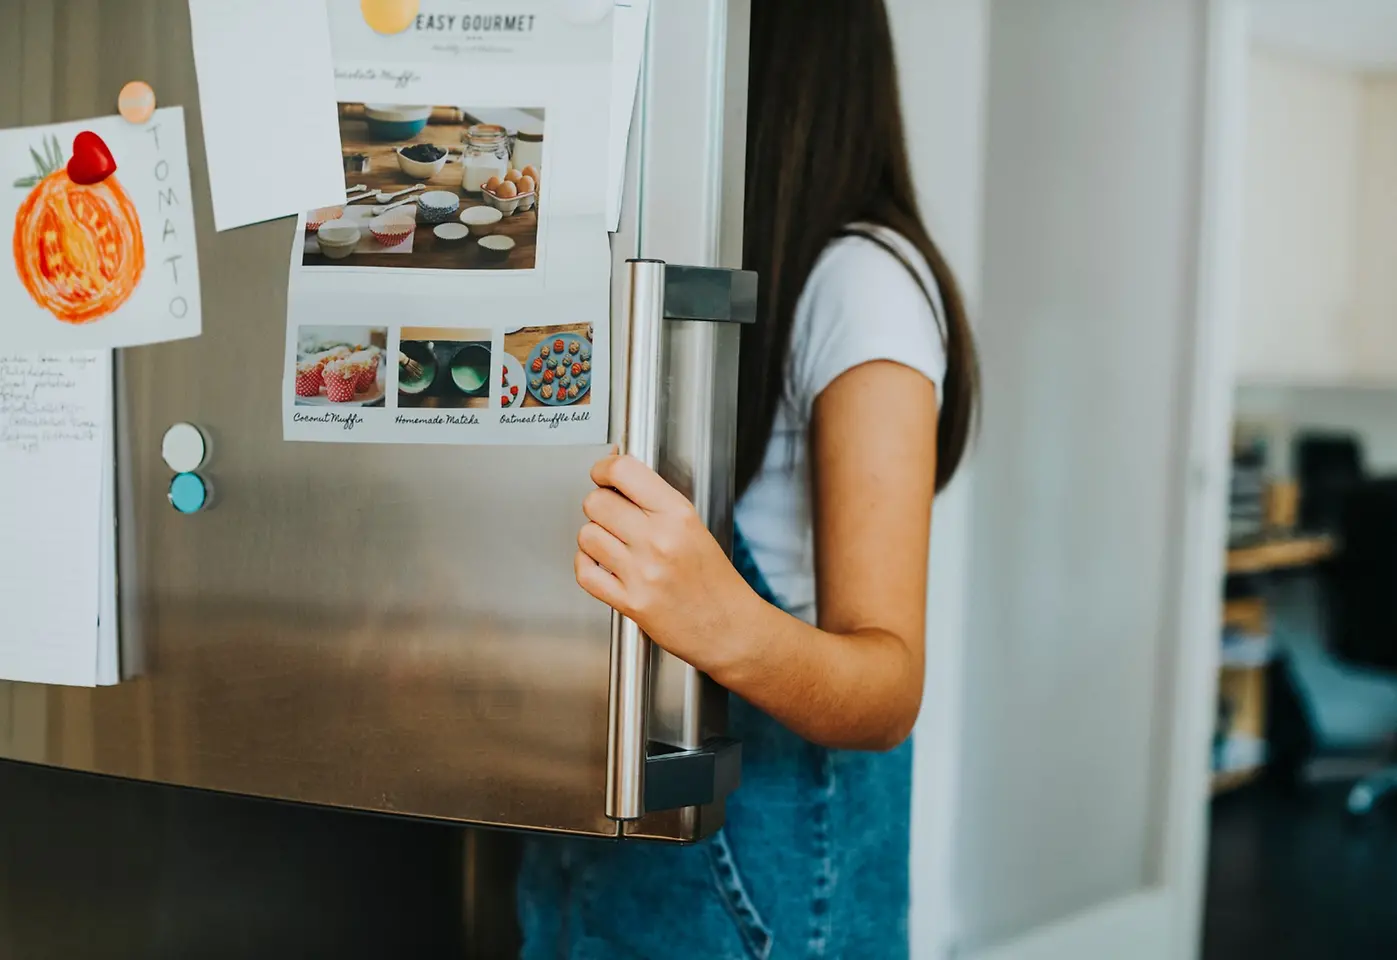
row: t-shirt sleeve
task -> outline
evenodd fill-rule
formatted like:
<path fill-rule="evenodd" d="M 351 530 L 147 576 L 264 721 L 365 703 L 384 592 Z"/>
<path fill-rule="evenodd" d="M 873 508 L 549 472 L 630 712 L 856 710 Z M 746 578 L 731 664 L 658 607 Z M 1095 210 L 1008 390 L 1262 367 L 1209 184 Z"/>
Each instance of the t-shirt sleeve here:
<path fill-rule="evenodd" d="M 817 263 L 798 302 L 790 347 L 789 388 L 795 408 L 807 417 L 819 395 L 841 374 L 862 364 L 880 360 L 894 361 L 924 374 L 940 394 L 946 368 L 946 356 L 937 317 L 924 292 L 902 261 L 878 244 L 865 238 L 844 238 L 831 245 Z"/>

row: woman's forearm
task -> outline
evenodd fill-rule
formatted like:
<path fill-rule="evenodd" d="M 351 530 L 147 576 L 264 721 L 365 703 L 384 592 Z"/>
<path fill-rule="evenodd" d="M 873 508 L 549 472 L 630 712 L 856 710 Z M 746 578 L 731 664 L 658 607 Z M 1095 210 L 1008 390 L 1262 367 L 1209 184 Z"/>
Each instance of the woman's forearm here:
<path fill-rule="evenodd" d="M 819 630 L 762 600 L 741 577 L 688 500 L 637 460 L 614 456 L 597 463 L 592 474 L 598 486 L 582 504 L 589 521 L 580 531 L 574 564 L 577 581 L 588 593 L 635 621 L 660 647 L 703 671 L 804 738 L 832 748 L 889 749 L 906 739 L 918 712 L 922 686 L 922 597 L 914 586 L 925 581 L 925 566 L 901 559 L 894 574 L 855 586 L 858 577 L 834 576 L 821 602 L 821 621 L 834 629 Z M 904 554 L 915 548 L 925 557 L 926 540 L 908 536 Z"/>
<path fill-rule="evenodd" d="M 890 750 L 908 737 L 915 722 L 921 700 L 922 670 L 907 642 L 884 630 L 870 627 L 837 634 L 814 627 L 752 595 L 733 599 L 731 613 L 722 618 L 724 636 L 683 645 L 688 649 L 702 648 L 712 653 L 695 664 L 723 686 L 769 714 L 798 735 L 828 748 Z"/>

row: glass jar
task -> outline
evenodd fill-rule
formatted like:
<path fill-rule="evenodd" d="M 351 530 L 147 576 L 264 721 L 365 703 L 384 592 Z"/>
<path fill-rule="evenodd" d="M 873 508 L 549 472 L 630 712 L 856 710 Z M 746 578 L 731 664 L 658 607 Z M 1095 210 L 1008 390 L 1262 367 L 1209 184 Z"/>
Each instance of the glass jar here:
<path fill-rule="evenodd" d="M 509 167 L 509 139 L 507 131 L 499 125 L 478 123 L 467 128 L 463 137 L 463 191 L 478 193 L 482 185 L 492 177 L 503 178 Z"/>
<path fill-rule="evenodd" d="M 543 166 L 542 162 L 543 154 L 543 133 L 521 132 L 517 134 L 514 146 L 512 165 L 516 168 L 521 170 L 527 166 L 532 166 L 541 173 Z"/>

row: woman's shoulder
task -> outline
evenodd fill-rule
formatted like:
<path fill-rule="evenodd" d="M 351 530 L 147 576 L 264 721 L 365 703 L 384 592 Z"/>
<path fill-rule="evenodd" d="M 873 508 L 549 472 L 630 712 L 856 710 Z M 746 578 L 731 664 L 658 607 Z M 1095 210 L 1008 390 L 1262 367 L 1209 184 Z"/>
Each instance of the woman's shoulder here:
<path fill-rule="evenodd" d="M 893 316 L 911 323 L 920 323 L 928 313 L 941 315 L 939 291 L 932 272 L 918 248 L 901 233 L 889 227 L 867 223 L 853 223 L 828 243 L 817 260 L 803 291 L 799 313 L 825 313 L 849 301 L 867 303 L 874 302 L 893 311 Z"/>
<path fill-rule="evenodd" d="M 924 259 L 909 240 L 889 228 L 857 223 L 826 246 L 809 277 L 798 303 L 790 350 L 792 386 L 798 406 L 806 406 L 841 372 L 870 360 L 891 359 L 924 371 L 939 389 L 946 364 L 939 320 L 940 306 L 935 281 Z"/>

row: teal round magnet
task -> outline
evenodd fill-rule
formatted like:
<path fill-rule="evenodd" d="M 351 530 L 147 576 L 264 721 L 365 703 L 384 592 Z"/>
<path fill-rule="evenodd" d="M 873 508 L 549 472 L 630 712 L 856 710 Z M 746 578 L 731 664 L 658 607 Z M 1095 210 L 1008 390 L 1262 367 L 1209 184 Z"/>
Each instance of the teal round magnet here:
<path fill-rule="evenodd" d="M 168 493 L 168 499 L 175 510 L 183 514 L 192 514 L 204 509 L 208 500 L 208 491 L 204 481 L 195 473 L 180 473 L 172 479 Z"/>

